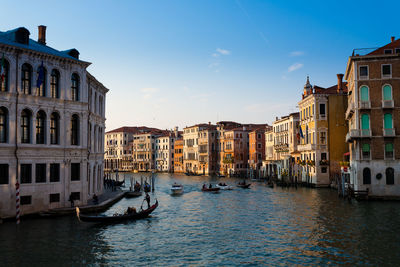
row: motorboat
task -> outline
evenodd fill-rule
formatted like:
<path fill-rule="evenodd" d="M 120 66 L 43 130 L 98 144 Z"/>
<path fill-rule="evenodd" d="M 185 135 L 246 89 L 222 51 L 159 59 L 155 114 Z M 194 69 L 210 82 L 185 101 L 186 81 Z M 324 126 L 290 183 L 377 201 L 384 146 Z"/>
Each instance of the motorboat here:
<path fill-rule="evenodd" d="M 210 186 L 207 186 L 203 185 L 202 190 L 204 192 L 215 192 L 220 190 L 220 188 L 216 187 L 212 187 L 210 183 Z"/>
<path fill-rule="evenodd" d="M 183 185 L 175 183 L 174 183 L 171 188 L 171 190 L 172 194 L 176 195 L 178 194 L 182 194 L 183 192 Z"/>

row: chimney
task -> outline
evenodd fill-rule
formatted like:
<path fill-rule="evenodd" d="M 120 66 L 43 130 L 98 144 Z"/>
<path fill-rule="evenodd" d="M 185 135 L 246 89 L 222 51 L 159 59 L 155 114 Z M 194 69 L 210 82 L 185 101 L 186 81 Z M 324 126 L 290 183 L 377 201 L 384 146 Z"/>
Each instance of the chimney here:
<path fill-rule="evenodd" d="M 337 87 L 337 93 L 341 93 L 343 92 L 342 81 L 344 75 L 342 74 L 337 74 L 337 80 L 338 78 Z"/>
<path fill-rule="evenodd" d="M 394 42 L 395 40 L 395 36 L 392 36 L 391 38 L 391 42 Z"/>
<path fill-rule="evenodd" d="M 45 45 L 46 43 L 46 26 L 42 25 L 38 26 L 38 42 L 41 44 Z"/>

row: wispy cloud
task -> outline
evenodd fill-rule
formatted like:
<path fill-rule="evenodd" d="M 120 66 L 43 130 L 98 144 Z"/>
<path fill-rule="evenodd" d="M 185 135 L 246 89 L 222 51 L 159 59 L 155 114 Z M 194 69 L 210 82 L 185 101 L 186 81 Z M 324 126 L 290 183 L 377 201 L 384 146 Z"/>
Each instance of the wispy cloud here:
<path fill-rule="evenodd" d="M 292 64 L 290 67 L 289 65 L 288 72 L 292 72 L 297 70 L 303 67 L 304 65 L 301 63 L 296 63 Z"/>
<path fill-rule="evenodd" d="M 304 55 L 304 51 L 292 51 L 290 54 L 290 56 L 294 57 L 299 56 L 300 56 Z"/>
<path fill-rule="evenodd" d="M 153 88 L 149 87 L 147 88 L 141 88 L 140 91 L 142 92 L 142 96 L 144 99 L 148 99 L 152 98 L 154 93 L 158 92 L 160 90 L 157 88 Z"/>
<path fill-rule="evenodd" d="M 225 49 L 217 48 L 216 51 L 222 55 L 230 55 L 231 53 L 231 51 Z"/>

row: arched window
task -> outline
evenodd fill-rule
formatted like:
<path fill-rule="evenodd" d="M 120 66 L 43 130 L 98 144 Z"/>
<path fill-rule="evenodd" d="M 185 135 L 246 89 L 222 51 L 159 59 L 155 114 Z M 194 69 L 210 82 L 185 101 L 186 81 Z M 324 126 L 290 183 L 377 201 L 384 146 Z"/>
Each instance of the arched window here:
<path fill-rule="evenodd" d="M 391 129 L 393 128 L 393 124 L 392 115 L 393 114 L 388 113 L 384 114 L 384 129 Z"/>
<path fill-rule="evenodd" d="M 8 132 L 8 111 L 6 108 L 2 107 L 0 109 L 0 143 L 5 143 L 7 142 Z"/>
<path fill-rule="evenodd" d="M 369 101 L 369 90 L 367 86 L 362 86 L 360 89 L 361 101 Z"/>
<path fill-rule="evenodd" d="M 79 119 L 78 115 L 74 114 L 72 117 L 71 122 L 71 145 L 79 145 Z"/>
<path fill-rule="evenodd" d="M 368 130 L 370 128 L 369 121 L 369 115 L 367 114 L 362 114 L 361 119 L 361 129 L 366 130 Z"/>
<path fill-rule="evenodd" d="M 31 113 L 28 109 L 24 109 L 21 114 L 21 143 L 30 143 L 31 141 L 31 118 L 32 114 Z"/>
<path fill-rule="evenodd" d="M 36 144 L 45 144 L 46 128 L 46 115 L 44 111 L 40 110 L 37 114 L 36 119 Z"/>
<path fill-rule="evenodd" d="M 31 94 L 32 74 L 32 67 L 28 64 L 26 63 L 22 65 L 22 70 L 21 77 L 22 85 L 21 83 L 22 88 L 22 92 L 25 94 Z"/>
<path fill-rule="evenodd" d="M 389 185 L 393 185 L 394 183 L 394 169 L 390 167 L 388 169 L 387 167 L 385 174 L 386 172 L 386 184 Z"/>
<path fill-rule="evenodd" d="M 368 168 L 364 168 L 363 171 L 363 184 L 371 184 L 371 170 L 367 167 Z"/>
<path fill-rule="evenodd" d="M 51 97 L 54 98 L 59 98 L 59 91 L 60 75 L 59 71 L 55 69 L 53 69 L 51 73 L 50 89 Z"/>
<path fill-rule="evenodd" d="M 75 72 L 71 77 L 71 96 L 73 101 L 79 101 L 79 77 Z"/>
<path fill-rule="evenodd" d="M 9 91 L 9 63 L 3 56 L 2 61 L 0 66 L 1 70 L 0 69 L 1 80 L 0 91 L 7 92 Z"/>
<path fill-rule="evenodd" d="M 54 111 L 51 115 L 50 120 L 50 140 L 51 144 L 59 144 L 59 115 L 55 112 Z"/>
<path fill-rule="evenodd" d="M 36 82 L 37 94 L 39 96 L 46 96 L 46 91 L 47 75 L 47 71 L 45 67 L 41 66 L 39 66 L 37 72 L 37 78 Z"/>
<path fill-rule="evenodd" d="M 387 85 L 383 86 L 383 100 L 392 100 L 392 87 L 390 85 Z"/>

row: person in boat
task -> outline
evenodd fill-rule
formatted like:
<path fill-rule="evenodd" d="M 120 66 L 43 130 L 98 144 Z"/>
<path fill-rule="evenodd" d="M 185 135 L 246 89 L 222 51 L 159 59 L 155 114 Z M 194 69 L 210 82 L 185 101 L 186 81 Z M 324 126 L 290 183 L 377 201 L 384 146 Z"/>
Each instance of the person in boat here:
<path fill-rule="evenodd" d="M 148 208 L 150 208 L 150 195 L 147 193 L 146 192 L 145 199 L 148 205 Z"/>
<path fill-rule="evenodd" d="M 207 185 L 206 187 L 206 184 L 203 184 L 203 187 L 201 188 L 206 189 Z"/>
<path fill-rule="evenodd" d="M 134 207 L 128 207 L 126 212 L 124 213 L 128 215 L 129 214 L 135 214 L 136 212 L 136 208 Z"/>
<path fill-rule="evenodd" d="M 137 180 L 134 186 L 134 191 L 136 192 L 140 191 L 140 187 L 141 187 L 139 183 L 138 184 Z"/>
<path fill-rule="evenodd" d="M 74 207 L 74 198 L 72 192 L 69 197 L 69 200 L 71 204 L 71 207 Z"/>
<path fill-rule="evenodd" d="M 209 189 L 213 188 L 212 187 L 212 184 L 209 184 Z"/>

